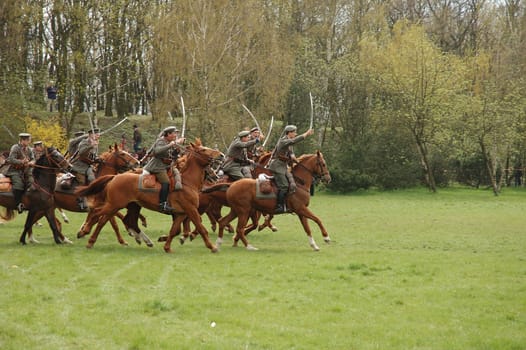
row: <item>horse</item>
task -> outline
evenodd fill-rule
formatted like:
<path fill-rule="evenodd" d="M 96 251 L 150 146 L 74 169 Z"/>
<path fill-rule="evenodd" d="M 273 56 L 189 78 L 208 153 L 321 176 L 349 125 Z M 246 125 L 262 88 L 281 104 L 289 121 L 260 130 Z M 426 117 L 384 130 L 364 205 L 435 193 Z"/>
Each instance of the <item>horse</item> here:
<path fill-rule="evenodd" d="M 326 243 L 330 243 L 330 238 L 320 219 L 308 209 L 310 198 L 310 189 L 314 179 L 320 179 L 327 183 L 332 181 L 324 158 L 321 152 L 317 150 L 316 154 L 308 154 L 300 156 L 297 162 L 292 169 L 292 173 L 298 185 L 296 191 L 288 195 L 286 199 L 287 209 L 288 213 L 296 213 L 309 239 L 310 245 L 315 251 L 320 250 L 313 238 L 311 232 L 307 219 L 311 219 L 317 223 L 320 229 Z M 256 189 L 258 180 L 254 179 L 242 179 L 233 183 L 228 189 L 226 194 L 227 200 L 231 208 L 230 212 L 220 220 L 219 234 L 216 243 L 219 247 L 222 243 L 223 227 L 237 216 L 238 218 L 236 233 L 234 240 L 234 247 L 240 239 L 248 250 L 258 250 L 248 242 L 245 233 L 245 227 L 248 219 L 252 212 L 259 211 L 264 214 L 273 214 L 276 204 L 276 188 L 273 184 L 273 189 L 274 195 L 259 198 Z"/>
<path fill-rule="evenodd" d="M 197 210 L 198 204 L 199 192 L 203 184 L 205 176 L 205 168 L 216 159 L 223 155 L 220 151 L 202 146 L 199 138 L 195 142 L 186 147 L 186 159 L 184 167 L 181 171 L 183 190 L 170 192 L 168 201 L 173 210 L 170 214 L 172 215 L 172 225 L 163 249 L 168 253 L 172 252 L 171 243 L 174 237 L 180 233 L 183 220 L 188 216 L 202 237 L 206 246 L 213 252 L 217 252 L 217 247 L 210 242 L 207 231 L 201 222 L 200 216 Z M 77 190 L 78 195 L 89 197 L 103 192 L 104 200 L 103 204 L 94 208 L 94 214 L 101 217 L 98 225 L 89 240 L 89 244 L 94 244 L 100 231 L 100 227 L 108 218 L 121 208 L 137 205 L 155 211 L 159 211 L 159 183 L 156 183 L 155 189 L 143 188 L 144 184 L 142 175 L 131 173 L 105 176 L 98 178 L 88 186 Z M 134 214 L 129 211 L 125 219 L 128 223 L 133 222 Z"/>
<path fill-rule="evenodd" d="M 60 171 L 64 171 L 72 166 L 58 150 L 53 147 L 47 147 L 42 155 L 35 164 L 33 173 L 35 190 L 29 191 L 23 195 L 22 202 L 28 211 L 23 231 L 20 237 L 20 243 L 26 245 L 26 236 L 31 230 L 37 214 L 43 212 L 53 233 L 53 237 L 56 244 L 60 244 L 70 242 L 67 238 L 63 236 L 60 229 L 57 224 L 57 220 L 55 216 L 55 208 L 53 196 L 56 182 L 56 174 Z M 12 192 L 4 192 L 0 194 L 0 205 L 7 209 L 5 215 L 0 215 L 2 219 L 7 221 L 14 218 L 15 203 Z"/>
<path fill-rule="evenodd" d="M 97 217 L 94 217 L 92 213 L 89 209 L 82 209 L 78 206 L 77 197 L 74 192 L 75 185 L 73 181 L 65 187 L 61 184 L 63 177 L 59 179 L 55 189 L 54 196 L 55 206 L 59 209 L 63 209 L 74 212 L 88 212 L 87 217 L 77 233 L 77 238 L 82 238 L 90 232 L 92 227 L 97 221 Z M 127 152 L 121 149 L 116 145 L 109 148 L 109 150 L 101 154 L 96 164 L 96 169 L 95 174 L 97 177 L 111 174 L 115 174 L 133 169 L 139 164 L 139 161 Z M 122 245 L 129 245 L 123 238 L 116 221 L 113 216 L 109 221 L 116 235 L 118 242 Z M 130 231 L 125 223 L 125 226 L 131 236 L 133 234 L 137 243 L 141 244 L 141 237 L 149 247 L 153 246 L 151 239 L 142 232 L 140 234 Z M 122 222 L 124 217 L 119 211 L 115 214 Z M 141 215 L 142 226 L 146 226 L 146 219 Z M 38 220 L 43 213 L 36 214 L 35 220 Z M 34 241 L 30 232 L 28 237 Z"/>

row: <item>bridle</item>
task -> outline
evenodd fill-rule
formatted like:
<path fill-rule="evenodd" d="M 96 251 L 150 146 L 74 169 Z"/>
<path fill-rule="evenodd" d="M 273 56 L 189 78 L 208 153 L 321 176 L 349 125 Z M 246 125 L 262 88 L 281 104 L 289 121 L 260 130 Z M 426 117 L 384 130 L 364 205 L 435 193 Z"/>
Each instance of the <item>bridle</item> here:
<path fill-rule="evenodd" d="M 103 159 L 101 164 L 107 165 L 113 167 L 116 171 L 121 172 L 125 172 L 132 169 L 139 164 L 139 160 L 137 159 L 127 152 L 120 150 L 122 151 L 116 152 L 111 151 L 112 155 L 111 154 L 108 158 L 114 157 L 118 159 L 117 160 L 121 160 L 124 164 L 123 166 L 119 165 L 116 160 L 114 164 L 110 164 L 107 159 Z M 99 166 L 97 172 L 100 172 L 101 167 Z"/>
<path fill-rule="evenodd" d="M 329 175 L 328 169 L 327 168 L 325 162 L 322 161 L 321 153 L 318 152 L 316 155 L 316 164 L 317 168 L 314 170 L 311 170 L 301 163 L 300 162 L 296 163 L 296 166 L 299 166 L 305 170 L 317 181 L 320 179 Z"/>
<path fill-rule="evenodd" d="M 35 163 L 34 167 L 46 170 L 52 170 L 52 172 L 57 172 L 65 170 L 71 166 L 67 159 L 61 156 L 61 154 L 55 149 L 54 148 L 52 152 L 48 152 L 48 148 L 45 148 L 44 153 L 48 162 L 48 164 L 51 164 L 55 166 L 47 166 L 36 164 Z M 59 161 L 56 160 L 55 157 L 60 158 L 58 157 L 63 158 Z"/>

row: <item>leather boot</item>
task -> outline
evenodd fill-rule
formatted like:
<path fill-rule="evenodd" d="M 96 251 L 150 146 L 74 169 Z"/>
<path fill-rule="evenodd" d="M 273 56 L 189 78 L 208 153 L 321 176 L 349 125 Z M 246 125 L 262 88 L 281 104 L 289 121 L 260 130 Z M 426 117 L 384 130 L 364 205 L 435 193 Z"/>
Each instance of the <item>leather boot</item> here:
<path fill-rule="evenodd" d="M 20 190 L 14 189 L 13 192 L 15 204 L 16 210 L 17 208 L 18 213 L 22 213 L 25 208 L 25 207 L 21 201 L 22 201 L 22 197 L 25 191 L 24 190 Z"/>
<path fill-rule="evenodd" d="M 275 210 L 275 214 L 285 213 L 286 211 L 285 204 L 285 200 L 286 192 L 282 191 L 278 191 L 277 198 L 277 204 Z"/>
<path fill-rule="evenodd" d="M 294 193 L 296 191 L 297 187 L 293 174 L 289 172 L 286 172 L 286 176 L 289 183 L 289 191 L 290 193 Z"/>
<path fill-rule="evenodd" d="M 88 204 L 87 206 L 86 198 L 84 197 L 78 197 L 77 199 L 77 203 L 80 210 L 84 210 L 88 209 Z"/>
<path fill-rule="evenodd" d="M 159 207 L 160 211 L 166 213 L 170 213 L 174 209 L 169 206 L 167 199 L 169 192 L 169 184 L 161 184 L 161 188 L 159 198 Z"/>
<path fill-rule="evenodd" d="M 174 178 L 175 182 L 174 189 L 175 191 L 179 191 L 182 190 L 182 181 L 180 172 L 178 170 L 174 170 Z"/>

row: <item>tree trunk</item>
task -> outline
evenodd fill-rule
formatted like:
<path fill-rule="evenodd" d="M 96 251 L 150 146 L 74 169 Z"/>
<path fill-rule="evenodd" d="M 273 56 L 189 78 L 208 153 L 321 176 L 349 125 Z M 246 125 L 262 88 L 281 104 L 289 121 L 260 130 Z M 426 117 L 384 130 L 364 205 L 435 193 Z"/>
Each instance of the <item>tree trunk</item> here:
<path fill-rule="evenodd" d="M 485 164 L 489 175 L 493 192 L 495 196 L 498 196 L 500 191 L 500 187 L 497 182 L 496 177 L 495 165 L 487 151 L 484 143 L 483 140 L 479 140 L 479 144 L 481 148 L 481 151 L 483 155 Z"/>
<path fill-rule="evenodd" d="M 422 166 L 425 174 L 425 178 L 429 189 L 434 193 L 436 193 L 436 185 L 434 177 L 433 172 L 429 163 L 428 156 L 427 148 L 424 142 L 414 133 L 416 144 L 418 149 L 421 161 Z"/>

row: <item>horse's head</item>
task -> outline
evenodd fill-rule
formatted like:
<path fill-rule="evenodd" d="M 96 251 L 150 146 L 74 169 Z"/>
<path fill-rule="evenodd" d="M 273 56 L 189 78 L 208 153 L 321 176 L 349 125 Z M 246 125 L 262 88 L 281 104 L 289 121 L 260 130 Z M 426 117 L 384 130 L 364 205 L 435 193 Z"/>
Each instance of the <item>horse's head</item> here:
<path fill-rule="evenodd" d="M 56 170 L 64 171 L 72 167 L 68 161 L 56 148 L 52 147 L 46 147 L 44 152 L 36 162 L 36 164 L 44 168 Z"/>
<path fill-rule="evenodd" d="M 322 153 L 318 150 L 316 154 L 302 155 L 298 160 L 302 167 L 306 169 L 311 173 L 313 177 L 322 181 L 326 183 L 330 183 L 331 179 L 325 160 Z"/>
<path fill-rule="evenodd" d="M 124 172 L 133 169 L 139 165 L 139 160 L 126 151 L 121 149 L 116 145 L 114 147 L 110 148 L 110 150 L 100 155 L 102 162 L 100 166 L 107 166 L 112 168 L 118 172 Z"/>
<path fill-rule="evenodd" d="M 221 152 L 219 150 L 202 146 L 200 139 L 196 139 L 196 143 L 190 143 L 186 150 L 189 157 L 192 156 L 198 159 L 199 163 L 203 166 L 209 165 L 216 161 L 222 160 L 224 158 L 224 154 Z"/>

